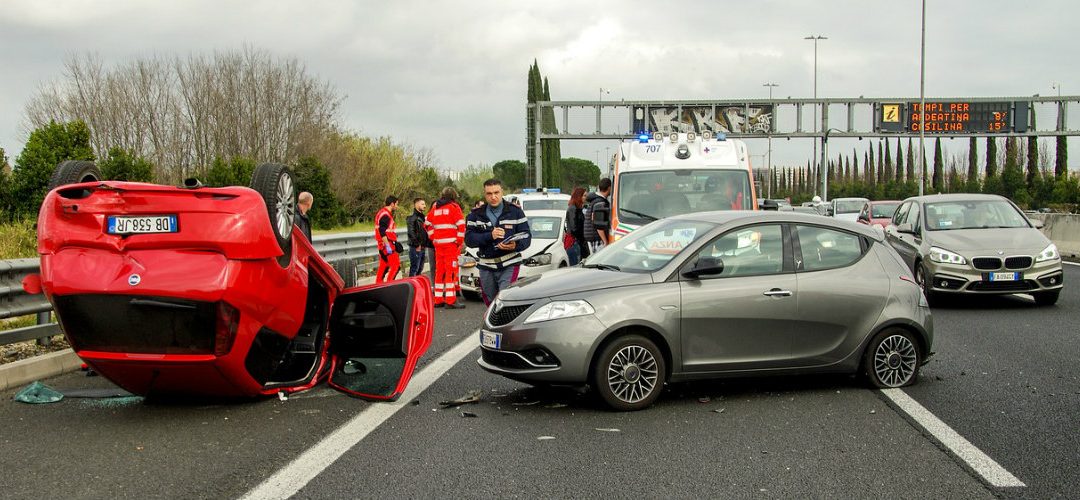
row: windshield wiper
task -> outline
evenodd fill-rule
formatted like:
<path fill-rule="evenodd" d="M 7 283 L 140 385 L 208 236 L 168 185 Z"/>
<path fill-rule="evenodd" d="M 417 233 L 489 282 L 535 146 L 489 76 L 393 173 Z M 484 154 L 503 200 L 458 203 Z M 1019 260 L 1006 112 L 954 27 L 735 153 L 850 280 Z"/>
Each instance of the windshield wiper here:
<path fill-rule="evenodd" d="M 588 264 L 581 266 L 584 268 L 597 269 L 606 270 L 621 271 L 621 268 L 618 266 L 607 264 Z"/>
<path fill-rule="evenodd" d="M 653 221 L 659 220 L 659 218 L 654 216 L 635 211 L 630 209 L 620 208 L 620 210 L 637 216 L 649 219 Z"/>

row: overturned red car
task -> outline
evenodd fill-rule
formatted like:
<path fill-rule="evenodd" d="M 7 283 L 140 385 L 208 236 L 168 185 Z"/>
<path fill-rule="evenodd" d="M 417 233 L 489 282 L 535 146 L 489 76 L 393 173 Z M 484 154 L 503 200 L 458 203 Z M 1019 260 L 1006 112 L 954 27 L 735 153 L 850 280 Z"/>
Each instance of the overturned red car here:
<path fill-rule="evenodd" d="M 40 288 L 50 300 L 64 332 L 77 354 L 96 371 L 130 392 L 142 395 L 257 396 L 308 389 L 323 381 L 349 394 L 379 400 L 395 400 L 404 390 L 417 363 L 430 344 L 433 329 L 432 294 L 424 277 L 349 289 L 333 267 L 322 258 L 293 223 L 296 193 L 291 172 L 282 164 L 262 164 L 254 172 L 251 187 L 208 188 L 191 179 L 179 187 L 103 180 L 93 162 L 69 161 L 58 165 L 38 218 L 38 250 L 41 256 L 40 287 L 32 277 L 27 289 Z"/>

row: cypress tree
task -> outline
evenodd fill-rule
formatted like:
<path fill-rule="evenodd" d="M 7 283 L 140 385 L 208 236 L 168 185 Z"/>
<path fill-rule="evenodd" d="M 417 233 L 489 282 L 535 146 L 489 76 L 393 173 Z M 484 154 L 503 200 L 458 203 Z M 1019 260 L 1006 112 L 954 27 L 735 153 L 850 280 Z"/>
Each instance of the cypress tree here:
<path fill-rule="evenodd" d="M 1067 153 L 1067 136 L 1058 136 L 1056 140 L 1055 176 L 1059 179 L 1066 179 L 1068 174 Z"/>
<path fill-rule="evenodd" d="M 913 141 L 910 137 L 907 147 L 906 174 L 906 180 L 909 182 L 914 182 L 915 180 L 914 160 L 913 149 Z"/>
<path fill-rule="evenodd" d="M 885 144 L 884 176 L 884 181 L 889 182 L 894 179 L 894 171 L 890 144 L 886 139 Z"/>
<path fill-rule="evenodd" d="M 969 141 L 968 167 L 967 172 L 967 177 L 965 190 L 970 193 L 976 193 L 980 192 L 979 169 L 977 147 L 977 137 L 971 137 Z"/>
<path fill-rule="evenodd" d="M 1026 192 L 1024 175 L 1020 165 L 1020 161 L 1017 140 L 1015 137 L 1007 137 L 1005 147 L 1005 163 L 1002 173 L 1002 177 L 1003 195 L 1013 200 L 1019 204 L 1026 205 L 1029 200 Z"/>
<path fill-rule="evenodd" d="M 1028 136 L 1027 153 L 1027 168 L 1026 183 L 1029 190 L 1034 187 L 1035 179 L 1039 176 L 1038 157 L 1038 140 L 1037 136 Z"/>
<path fill-rule="evenodd" d="M 528 181 L 534 176 L 536 147 L 535 149 L 536 139 L 535 118 L 534 113 L 538 112 L 536 108 L 533 108 L 532 112 L 527 114 L 526 120 L 527 120 L 526 128 L 527 132 L 526 155 L 527 166 L 526 169 L 526 183 L 530 185 L 536 184 Z M 538 101 L 539 94 L 536 87 L 536 83 L 539 79 L 538 66 L 537 62 L 534 58 L 534 64 L 530 66 L 528 74 L 527 99 L 529 104 L 534 104 Z"/>
<path fill-rule="evenodd" d="M 936 138 L 935 145 L 932 180 L 932 187 L 935 192 L 939 193 L 944 192 L 945 187 L 943 177 L 944 173 L 943 156 L 940 136 Z"/>
<path fill-rule="evenodd" d="M 986 178 L 999 176 L 998 175 L 997 146 L 995 137 L 988 137 L 987 140 L 986 165 Z"/>
<path fill-rule="evenodd" d="M 898 184 L 904 181 L 904 177 L 903 172 L 904 164 L 901 140 L 900 138 L 897 138 L 896 158 L 895 165 L 895 179 Z"/>

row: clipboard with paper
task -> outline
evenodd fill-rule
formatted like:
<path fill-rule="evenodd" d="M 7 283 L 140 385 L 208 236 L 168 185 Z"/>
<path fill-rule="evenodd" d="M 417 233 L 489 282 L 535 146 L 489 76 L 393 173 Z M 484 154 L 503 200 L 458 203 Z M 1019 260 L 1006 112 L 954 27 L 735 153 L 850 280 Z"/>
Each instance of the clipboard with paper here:
<path fill-rule="evenodd" d="M 503 244 L 513 242 L 527 238 L 528 238 L 528 232 L 518 232 L 504 238 L 499 244 Z"/>

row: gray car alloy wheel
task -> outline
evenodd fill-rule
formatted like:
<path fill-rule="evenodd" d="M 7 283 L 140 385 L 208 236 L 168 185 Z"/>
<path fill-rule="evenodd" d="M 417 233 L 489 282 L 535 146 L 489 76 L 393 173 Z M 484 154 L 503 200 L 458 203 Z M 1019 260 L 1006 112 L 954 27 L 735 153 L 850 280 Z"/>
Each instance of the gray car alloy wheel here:
<path fill-rule="evenodd" d="M 287 238 L 291 233 L 295 211 L 293 187 L 293 183 L 291 175 L 285 174 L 278 177 L 278 184 L 276 192 L 276 203 L 277 213 L 276 228 L 281 238 Z"/>
<path fill-rule="evenodd" d="M 612 358 L 607 368 L 607 382 L 613 395 L 624 403 L 634 404 L 645 400 L 656 388 L 659 378 L 659 367 L 655 357 L 644 347 L 637 345 L 629 345 L 620 349 Z"/>
<path fill-rule="evenodd" d="M 918 366 L 918 355 L 917 348 L 907 336 L 897 334 L 893 334 L 882 340 L 874 350 L 872 368 L 877 378 L 886 387 L 902 387 L 911 381 L 915 374 Z"/>

